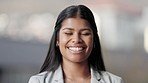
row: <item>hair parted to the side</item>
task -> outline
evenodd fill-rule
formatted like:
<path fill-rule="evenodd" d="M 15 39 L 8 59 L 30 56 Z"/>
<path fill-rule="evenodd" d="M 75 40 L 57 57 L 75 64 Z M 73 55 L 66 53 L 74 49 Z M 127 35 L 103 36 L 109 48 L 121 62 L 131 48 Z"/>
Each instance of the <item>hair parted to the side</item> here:
<path fill-rule="evenodd" d="M 46 58 L 43 65 L 42 66 L 40 72 L 49 71 L 55 71 L 59 66 L 62 62 L 62 56 L 59 49 L 56 45 L 58 38 L 59 31 L 61 27 L 62 22 L 66 19 L 69 18 L 74 18 L 78 16 L 81 18 L 86 20 L 89 24 L 91 29 L 92 29 L 94 37 L 93 35 L 93 41 L 95 46 L 94 47 L 92 50 L 92 51 L 89 57 L 88 56 L 88 60 L 89 66 L 90 66 L 95 70 L 99 72 L 102 71 L 106 71 L 103 59 L 102 57 L 101 48 L 99 37 L 97 32 L 97 28 L 93 14 L 89 8 L 83 5 L 72 5 L 74 6 L 70 6 L 63 10 L 59 15 L 56 22 L 54 30 L 49 46 L 49 50 Z"/>

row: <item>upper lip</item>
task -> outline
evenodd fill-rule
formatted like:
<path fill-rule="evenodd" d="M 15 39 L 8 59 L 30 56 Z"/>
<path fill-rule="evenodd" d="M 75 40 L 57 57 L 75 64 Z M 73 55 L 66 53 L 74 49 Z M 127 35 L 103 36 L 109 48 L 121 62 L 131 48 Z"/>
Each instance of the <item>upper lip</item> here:
<path fill-rule="evenodd" d="M 66 47 L 81 47 L 86 48 L 86 45 L 70 45 L 68 46 Z"/>

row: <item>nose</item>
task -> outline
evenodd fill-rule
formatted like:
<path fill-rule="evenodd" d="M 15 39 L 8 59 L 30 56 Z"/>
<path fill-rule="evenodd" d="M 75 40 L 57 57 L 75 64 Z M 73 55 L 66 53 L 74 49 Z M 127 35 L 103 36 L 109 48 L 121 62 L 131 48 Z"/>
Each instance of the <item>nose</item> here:
<path fill-rule="evenodd" d="M 82 38 L 81 38 L 80 34 L 74 34 L 72 38 L 72 42 L 75 43 L 81 43 L 82 42 Z"/>

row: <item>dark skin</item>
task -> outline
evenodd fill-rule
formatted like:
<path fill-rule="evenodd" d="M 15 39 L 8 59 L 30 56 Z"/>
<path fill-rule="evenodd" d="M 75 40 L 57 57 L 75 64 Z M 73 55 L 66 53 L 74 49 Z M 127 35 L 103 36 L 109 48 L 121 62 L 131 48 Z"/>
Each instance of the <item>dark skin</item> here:
<path fill-rule="evenodd" d="M 66 19 L 63 21 L 62 26 L 59 33 L 59 38 L 57 42 L 58 45 L 60 49 L 62 56 L 63 61 L 62 64 L 63 71 L 64 77 L 64 83 L 90 83 L 91 76 L 90 71 L 89 65 L 88 64 L 88 60 L 87 60 L 92 50 L 93 46 L 93 33 L 91 29 L 88 25 L 87 21 L 78 17 L 74 18 L 70 18 Z"/>

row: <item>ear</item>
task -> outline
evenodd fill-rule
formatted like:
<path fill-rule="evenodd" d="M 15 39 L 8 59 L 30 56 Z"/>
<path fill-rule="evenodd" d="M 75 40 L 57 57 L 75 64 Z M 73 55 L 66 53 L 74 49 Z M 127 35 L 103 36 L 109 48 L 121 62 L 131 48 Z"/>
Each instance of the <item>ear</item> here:
<path fill-rule="evenodd" d="M 56 47 L 60 46 L 59 45 L 59 41 L 56 41 Z"/>

